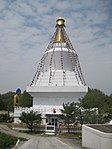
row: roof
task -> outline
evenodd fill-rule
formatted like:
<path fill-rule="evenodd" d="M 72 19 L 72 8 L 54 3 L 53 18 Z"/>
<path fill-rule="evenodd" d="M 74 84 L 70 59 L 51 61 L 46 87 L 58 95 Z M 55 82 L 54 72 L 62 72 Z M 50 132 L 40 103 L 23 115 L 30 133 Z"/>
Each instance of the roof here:
<path fill-rule="evenodd" d="M 66 21 L 62 18 L 60 16 L 57 20 L 56 30 L 43 56 L 42 57 L 35 74 L 31 84 L 30 83 L 31 88 L 33 86 L 62 86 L 60 87 L 69 86 L 86 86 L 86 85 L 82 72 L 78 57 L 76 51 L 72 45 L 72 44 L 64 28 L 65 27 L 64 22 Z"/>
<path fill-rule="evenodd" d="M 106 133 L 112 133 L 112 125 L 108 124 L 95 124 L 91 125 L 87 125 L 87 126 L 100 131 Z"/>

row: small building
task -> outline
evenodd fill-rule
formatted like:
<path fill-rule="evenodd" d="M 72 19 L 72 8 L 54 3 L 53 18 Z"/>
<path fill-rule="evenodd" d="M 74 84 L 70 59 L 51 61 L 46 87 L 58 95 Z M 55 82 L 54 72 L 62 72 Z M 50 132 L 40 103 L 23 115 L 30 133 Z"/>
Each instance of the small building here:
<path fill-rule="evenodd" d="M 89 125 L 83 125 L 82 130 L 82 146 L 85 147 L 86 147 L 90 149 L 112 149 L 112 125 L 108 124 L 93 124 Z"/>

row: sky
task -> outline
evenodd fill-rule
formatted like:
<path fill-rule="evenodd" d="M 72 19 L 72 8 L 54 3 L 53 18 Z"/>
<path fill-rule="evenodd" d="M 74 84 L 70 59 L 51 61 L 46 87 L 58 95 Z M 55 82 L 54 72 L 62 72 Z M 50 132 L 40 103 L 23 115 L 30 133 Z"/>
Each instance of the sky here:
<path fill-rule="evenodd" d="M 91 88 L 96 88 L 108 95 L 112 93 L 112 0 L 0 0 L 0 93 L 5 93 L 11 91 L 15 91 L 19 87 L 23 92 L 26 88 L 26 86 L 30 84 L 36 71 L 38 64 L 48 45 L 55 31 L 56 19 L 61 16 L 65 19 L 66 31 L 71 41 L 74 48 L 75 48 L 78 55 L 84 77 L 87 85 Z"/>

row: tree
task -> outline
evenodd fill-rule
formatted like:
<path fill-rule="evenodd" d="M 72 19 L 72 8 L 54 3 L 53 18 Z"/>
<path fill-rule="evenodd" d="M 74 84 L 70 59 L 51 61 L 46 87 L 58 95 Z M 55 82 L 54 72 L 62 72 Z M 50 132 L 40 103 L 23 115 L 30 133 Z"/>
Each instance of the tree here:
<path fill-rule="evenodd" d="M 0 114 L 0 122 L 10 122 L 11 120 L 10 116 L 9 115 L 4 113 L 5 114 Z"/>
<path fill-rule="evenodd" d="M 4 110 L 3 109 L 3 102 L 2 97 L 0 93 L 0 104 L 1 106 L 2 105 L 1 107 L 0 105 L 0 109 L 0 110 Z"/>
<path fill-rule="evenodd" d="M 40 124 L 42 120 L 41 114 L 37 113 L 39 112 L 35 112 L 32 110 L 29 112 L 22 112 L 22 113 L 19 119 L 24 123 L 26 123 L 27 127 L 28 128 L 29 128 L 31 132 L 32 132 L 34 124 Z"/>
<path fill-rule="evenodd" d="M 21 96 L 20 103 L 19 105 L 22 107 L 32 107 L 33 101 L 33 97 L 27 92 L 25 90 Z"/>
<path fill-rule="evenodd" d="M 12 111 L 13 110 L 14 102 L 14 98 L 15 92 L 10 92 L 12 91 L 8 92 L 4 94 L 0 94 L 0 105 L 3 105 L 1 106 L 3 107 L 0 106 L 0 110 L 7 110 L 7 111 L 11 110 Z M 23 94 L 21 94 L 19 106 L 24 107 L 31 107 L 33 102 L 33 98 L 30 94 L 25 91 L 24 90 Z"/>
<path fill-rule="evenodd" d="M 110 107 L 109 107 L 105 109 L 103 109 L 102 115 L 101 115 L 103 120 L 105 121 L 103 122 L 108 122 L 112 120 L 112 106 Z"/>
<path fill-rule="evenodd" d="M 83 109 L 81 110 L 81 115 L 82 116 L 80 120 L 80 116 L 78 116 L 78 119 L 79 121 L 82 126 L 82 124 L 97 124 L 99 122 L 99 115 L 97 109 L 94 109 L 94 108 L 93 109 Z M 81 120 L 81 121 L 80 121 Z"/>
<path fill-rule="evenodd" d="M 111 113 L 112 105 L 112 97 L 111 95 L 109 96 L 106 95 L 99 90 L 97 89 L 90 89 L 89 87 L 89 90 L 85 97 L 81 100 L 80 99 L 80 103 L 82 107 L 83 108 L 88 109 L 88 111 L 86 114 L 85 116 L 88 115 L 87 117 L 90 122 L 92 121 L 90 120 L 89 119 L 89 112 L 92 112 L 91 115 L 92 115 L 91 118 L 93 117 L 96 117 L 93 119 L 96 120 L 97 123 L 105 123 L 110 121 L 112 117 L 112 111 Z M 92 108 L 98 108 L 98 114 L 95 116 L 94 115 L 92 111 L 89 111 L 90 109 L 94 109 Z"/>
<path fill-rule="evenodd" d="M 68 134 L 70 131 L 70 127 L 69 129 L 70 125 L 71 124 L 75 122 L 75 124 L 77 120 L 78 110 L 77 103 L 72 102 L 72 103 L 63 104 L 63 109 L 61 109 L 61 114 L 62 112 L 61 118 L 66 125 L 67 123 Z"/>
<path fill-rule="evenodd" d="M 5 110 L 9 112 L 10 109 L 12 112 L 13 108 L 13 101 L 14 95 L 15 93 L 10 91 L 10 92 L 3 94 L 1 96 L 3 103 L 2 110 Z"/>
<path fill-rule="evenodd" d="M 89 89 L 88 93 L 86 95 L 82 100 L 81 102 L 83 107 L 88 108 L 88 109 L 91 108 L 98 108 L 99 110 L 108 104 L 106 102 L 107 96 L 99 90 L 97 89 Z"/>

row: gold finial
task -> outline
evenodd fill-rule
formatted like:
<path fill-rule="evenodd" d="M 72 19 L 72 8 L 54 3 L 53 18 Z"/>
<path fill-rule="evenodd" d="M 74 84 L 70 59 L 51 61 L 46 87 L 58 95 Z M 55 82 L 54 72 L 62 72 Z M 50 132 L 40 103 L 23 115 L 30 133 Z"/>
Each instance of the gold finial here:
<path fill-rule="evenodd" d="M 57 24 L 56 26 L 66 26 L 64 24 L 65 20 L 61 17 L 60 17 L 56 20 Z"/>
<path fill-rule="evenodd" d="M 65 42 L 64 38 L 64 34 L 62 29 L 64 25 L 65 26 L 64 24 L 65 20 L 61 17 L 60 17 L 56 20 L 57 24 L 56 23 L 57 30 L 55 38 L 55 42 L 58 43 L 60 43 Z"/>

